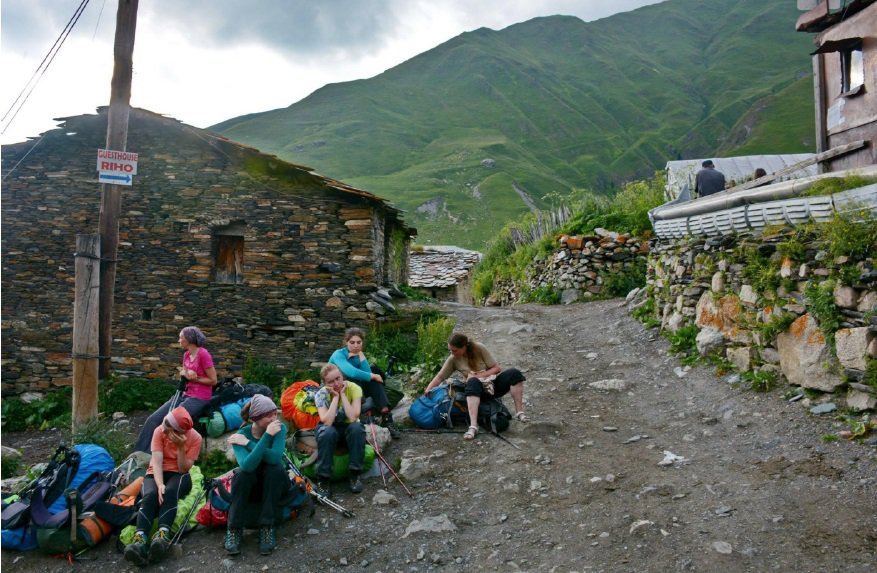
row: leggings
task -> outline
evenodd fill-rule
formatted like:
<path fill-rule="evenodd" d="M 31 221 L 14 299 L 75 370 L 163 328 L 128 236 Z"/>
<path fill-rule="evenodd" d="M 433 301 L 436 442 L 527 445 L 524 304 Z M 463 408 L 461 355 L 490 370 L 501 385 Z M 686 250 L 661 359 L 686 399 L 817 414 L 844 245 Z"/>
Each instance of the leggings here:
<path fill-rule="evenodd" d="M 159 527 L 165 527 L 169 529 L 173 523 L 176 516 L 178 501 L 186 496 L 192 489 L 191 477 L 188 473 L 182 474 L 174 472 L 164 472 L 165 493 L 163 501 L 159 507 L 158 500 L 158 489 L 153 475 L 147 475 L 142 485 L 142 500 L 137 516 L 137 530 L 147 533 L 151 530 L 153 521 L 157 515 Z"/>

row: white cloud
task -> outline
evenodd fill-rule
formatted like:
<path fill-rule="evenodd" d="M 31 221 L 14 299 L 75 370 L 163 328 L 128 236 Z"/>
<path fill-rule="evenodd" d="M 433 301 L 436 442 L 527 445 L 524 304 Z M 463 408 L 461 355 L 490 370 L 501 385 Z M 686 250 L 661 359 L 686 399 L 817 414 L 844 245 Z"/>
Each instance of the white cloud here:
<path fill-rule="evenodd" d="M 484 0 L 475 3 L 468 0 L 288 0 L 262 0 L 258 3 L 242 0 L 157 0 L 140 2 L 135 46 L 132 105 L 163 113 L 200 128 L 240 115 L 289 106 L 325 84 L 372 77 L 466 31 L 484 27 L 498 29 L 539 16 L 568 14 L 591 20 L 659 1 L 653 0 Z M 116 2 L 90 3 L 63 48 L 0 141 L 10 143 L 55 127 L 52 118 L 90 113 L 109 101 Z M 75 10 L 80 0 L 2 0 L 2 31 L 0 105 L 4 113 L 28 80 Z"/>

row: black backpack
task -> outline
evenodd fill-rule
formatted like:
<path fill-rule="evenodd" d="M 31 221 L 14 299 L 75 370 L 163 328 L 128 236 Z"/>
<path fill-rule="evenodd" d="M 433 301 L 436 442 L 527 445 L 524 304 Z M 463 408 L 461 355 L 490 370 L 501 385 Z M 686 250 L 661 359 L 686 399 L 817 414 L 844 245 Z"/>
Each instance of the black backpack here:
<path fill-rule="evenodd" d="M 506 431 L 509 427 L 512 415 L 500 398 L 481 398 L 477 419 L 479 426 L 495 434 Z M 468 408 L 465 395 L 465 383 L 458 379 L 452 379 L 450 385 L 451 393 L 453 397 L 453 408 L 451 412 L 451 418 L 454 423 L 469 423 L 468 414 Z"/>
<path fill-rule="evenodd" d="M 17 494 L 18 499 L 10 502 L 2 501 L 2 530 L 8 530 L 21 528 L 29 524 L 31 516 L 31 503 L 34 493 L 39 491 L 45 504 L 50 505 L 60 498 L 68 487 L 78 470 L 80 461 L 80 453 L 75 449 L 69 448 L 62 444 L 56 451 L 41 474 Z"/>

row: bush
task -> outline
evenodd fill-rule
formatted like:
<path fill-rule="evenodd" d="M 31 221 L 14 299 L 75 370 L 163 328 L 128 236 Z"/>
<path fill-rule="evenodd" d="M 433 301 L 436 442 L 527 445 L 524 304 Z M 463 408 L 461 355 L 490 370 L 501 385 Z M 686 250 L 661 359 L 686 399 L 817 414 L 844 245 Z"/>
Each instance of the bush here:
<path fill-rule="evenodd" d="M 130 413 L 135 411 L 154 410 L 167 401 L 175 393 L 177 385 L 176 380 L 172 383 L 162 380 L 150 380 L 139 378 L 121 378 L 113 374 L 99 382 L 99 411 L 110 415 L 116 412 Z"/>
<path fill-rule="evenodd" d="M 48 393 L 44 399 L 27 403 L 15 398 L 3 399 L 2 404 L 2 431 L 22 431 L 35 428 L 43 430 L 53 427 L 69 426 L 71 420 L 72 398 L 72 388 L 66 387 L 61 389 Z"/>
<path fill-rule="evenodd" d="M 623 271 L 604 275 L 605 294 L 616 297 L 625 296 L 634 289 L 644 287 L 646 283 L 647 264 L 645 260 L 640 259 L 636 259 L 633 263 L 625 267 Z"/>
<path fill-rule="evenodd" d="M 128 440 L 128 435 L 124 432 L 116 430 L 110 421 L 97 417 L 77 427 L 70 437 L 70 441 L 75 444 L 96 444 L 105 448 L 113 458 L 116 463 L 120 463 L 128 454 L 132 445 Z"/>
<path fill-rule="evenodd" d="M 229 460 L 224 450 L 210 450 L 207 454 L 202 457 L 199 463 L 200 468 L 204 477 L 209 479 L 217 477 L 237 467 L 237 462 Z"/>
<path fill-rule="evenodd" d="M 524 303 L 533 302 L 546 305 L 555 305 L 561 303 L 561 292 L 557 290 L 549 284 L 548 286 L 542 286 L 529 290 L 523 292 L 520 301 Z"/>
<path fill-rule="evenodd" d="M 416 356 L 417 363 L 422 367 L 425 372 L 433 372 L 438 371 L 448 355 L 447 342 L 453 331 L 454 321 L 446 316 L 430 322 L 422 322 L 418 324 L 417 329 L 418 342 Z M 425 380 L 421 388 L 412 389 L 417 393 L 421 392 L 427 383 Z"/>
<path fill-rule="evenodd" d="M 266 386 L 272 390 L 277 397 L 281 393 L 282 379 L 276 368 L 273 364 L 263 361 L 248 354 L 242 373 L 242 377 L 245 384 L 258 384 Z"/>

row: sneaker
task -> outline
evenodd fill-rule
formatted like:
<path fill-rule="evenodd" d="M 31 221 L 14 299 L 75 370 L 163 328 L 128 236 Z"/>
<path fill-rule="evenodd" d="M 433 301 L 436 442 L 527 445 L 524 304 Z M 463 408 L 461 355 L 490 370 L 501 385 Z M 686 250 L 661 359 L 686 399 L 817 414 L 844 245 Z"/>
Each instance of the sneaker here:
<path fill-rule="evenodd" d="M 264 526 L 260 528 L 259 537 L 259 549 L 261 555 L 270 555 L 277 546 L 276 535 L 276 529 L 272 526 Z"/>
<path fill-rule="evenodd" d="M 321 477 L 318 476 L 316 485 L 318 490 L 327 498 L 330 498 L 332 495 L 332 487 L 331 482 L 329 478 Z"/>
<path fill-rule="evenodd" d="M 242 529 L 234 529 L 228 528 L 226 534 L 224 544 L 225 549 L 229 555 L 237 555 L 241 553 L 241 547 L 243 535 Z"/>
<path fill-rule="evenodd" d="M 155 563 L 165 556 L 171 544 L 171 536 L 169 530 L 163 527 L 159 529 L 157 533 L 153 536 L 148 553 L 148 561 L 151 563 Z"/>
<path fill-rule="evenodd" d="M 124 554 L 125 559 L 139 566 L 143 566 L 147 564 L 148 560 L 146 544 L 146 534 L 140 531 L 137 531 L 134 536 L 132 542 L 125 547 Z"/>
<path fill-rule="evenodd" d="M 363 489 L 363 485 L 360 476 L 358 472 L 355 473 L 351 472 L 349 479 L 349 485 L 351 493 L 360 493 Z"/>
<path fill-rule="evenodd" d="M 395 424 L 393 420 L 392 414 L 388 414 L 383 417 L 382 424 L 389 432 L 392 439 L 401 439 L 401 432 Z"/>

